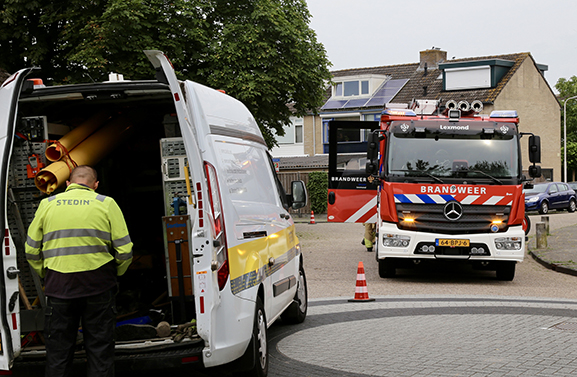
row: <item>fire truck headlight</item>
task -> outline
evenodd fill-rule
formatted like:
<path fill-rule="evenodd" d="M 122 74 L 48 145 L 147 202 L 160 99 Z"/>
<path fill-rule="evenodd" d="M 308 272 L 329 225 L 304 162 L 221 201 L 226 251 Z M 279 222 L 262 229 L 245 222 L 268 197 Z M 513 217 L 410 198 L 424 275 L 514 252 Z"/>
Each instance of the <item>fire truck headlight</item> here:
<path fill-rule="evenodd" d="M 522 245 L 522 239 L 519 237 L 501 237 L 495 239 L 495 247 L 499 250 L 520 250 Z"/>
<path fill-rule="evenodd" d="M 382 239 L 382 243 L 384 247 L 408 247 L 408 246 L 410 242 L 410 237 L 408 236 L 399 235 L 395 234 L 385 234 Z"/>

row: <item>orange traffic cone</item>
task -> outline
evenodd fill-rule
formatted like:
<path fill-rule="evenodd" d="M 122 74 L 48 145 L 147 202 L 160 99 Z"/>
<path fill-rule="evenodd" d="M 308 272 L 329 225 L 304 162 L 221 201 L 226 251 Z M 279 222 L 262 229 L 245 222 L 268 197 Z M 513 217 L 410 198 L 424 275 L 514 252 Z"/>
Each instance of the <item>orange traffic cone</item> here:
<path fill-rule="evenodd" d="M 366 302 L 375 301 L 375 299 L 371 299 L 369 298 L 365 275 L 363 262 L 362 261 L 358 263 L 357 278 L 354 299 L 349 299 L 348 302 Z"/>
<path fill-rule="evenodd" d="M 314 211 L 311 210 L 311 215 L 309 224 L 316 224 L 315 221 L 314 215 Z"/>

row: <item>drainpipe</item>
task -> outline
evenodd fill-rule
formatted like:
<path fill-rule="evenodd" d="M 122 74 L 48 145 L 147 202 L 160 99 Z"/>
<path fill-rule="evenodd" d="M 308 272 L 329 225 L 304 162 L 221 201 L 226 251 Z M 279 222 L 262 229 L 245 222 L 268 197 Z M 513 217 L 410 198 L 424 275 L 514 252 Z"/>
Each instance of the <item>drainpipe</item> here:
<path fill-rule="evenodd" d="M 313 156 L 317 155 L 316 154 L 316 116 L 313 112 Z"/>

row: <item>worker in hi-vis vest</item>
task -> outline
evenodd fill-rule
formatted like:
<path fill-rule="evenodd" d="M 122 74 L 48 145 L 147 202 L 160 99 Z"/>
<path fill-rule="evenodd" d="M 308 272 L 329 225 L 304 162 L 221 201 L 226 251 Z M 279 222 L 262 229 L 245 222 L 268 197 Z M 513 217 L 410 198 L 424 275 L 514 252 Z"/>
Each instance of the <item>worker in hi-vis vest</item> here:
<path fill-rule="evenodd" d="M 72 171 L 65 192 L 43 199 L 28 230 L 26 246 L 26 258 L 35 271 L 44 279 L 47 301 L 44 332 L 47 352 L 46 376 L 66 376 L 70 373 L 81 320 L 83 342 L 87 357 L 87 376 L 114 376 L 114 334 L 116 315 L 115 298 L 117 291 L 117 277 L 125 273 L 132 260 L 132 244 L 122 212 L 114 199 L 94 192 L 98 186 L 96 170 L 88 166 L 78 166 Z"/>

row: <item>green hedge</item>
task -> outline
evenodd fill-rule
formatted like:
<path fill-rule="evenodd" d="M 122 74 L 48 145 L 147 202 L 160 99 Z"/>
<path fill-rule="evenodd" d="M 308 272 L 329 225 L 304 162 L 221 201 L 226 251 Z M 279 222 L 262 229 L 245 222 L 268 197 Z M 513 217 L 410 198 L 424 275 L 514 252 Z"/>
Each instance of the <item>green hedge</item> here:
<path fill-rule="evenodd" d="M 309 175 L 309 181 L 307 185 L 307 189 L 311 206 L 311 210 L 316 214 L 326 213 L 327 207 L 328 179 L 328 174 L 325 172 L 310 172 Z"/>

